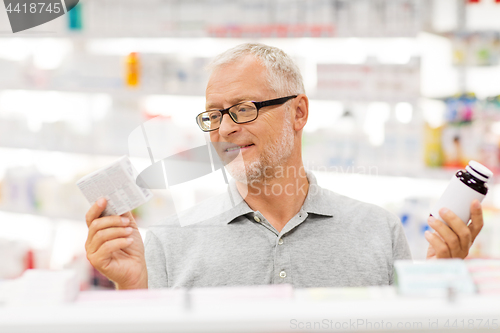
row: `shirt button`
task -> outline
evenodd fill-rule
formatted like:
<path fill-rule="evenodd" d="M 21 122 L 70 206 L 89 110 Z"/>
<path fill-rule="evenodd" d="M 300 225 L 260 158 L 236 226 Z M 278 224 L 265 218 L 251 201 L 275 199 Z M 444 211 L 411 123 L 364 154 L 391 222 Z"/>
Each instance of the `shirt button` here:
<path fill-rule="evenodd" d="M 260 218 L 258 216 L 254 216 L 254 220 L 257 222 L 261 222 Z"/>
<path fill-rule="evenodd" d="M 285 278 L 286 276 L 286 272 L 285 271 L 281 271 L 279 274 L 279 275 L 281 278 Z"/>
<path fill-rule="evenodd" d="M 279 245 L 282 245 L 283 243 L 283 239 L 280 238 L 278 242 Z"/>

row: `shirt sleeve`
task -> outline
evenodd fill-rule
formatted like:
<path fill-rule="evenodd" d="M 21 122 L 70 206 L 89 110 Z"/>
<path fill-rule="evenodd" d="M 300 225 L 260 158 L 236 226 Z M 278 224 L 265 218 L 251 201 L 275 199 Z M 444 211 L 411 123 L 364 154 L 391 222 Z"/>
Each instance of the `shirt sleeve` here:
<path fill-rule="evenodd" d="M 148 289 L 159 288 L 168 288 L 168 280 L 166 268 L 166 260 L 163 247 L 159 239 L 152 231 L 148 230 L 146 235 L 145 242 L 145 256 L 148 274 Z"/>
<path fill-rule="evenodd" d="M 392 285 L 394 281 L 394 262 L 397 260 L 412 260 L 412 257 L 408 242 L 401 222 L 397 216 L 391 214 L 391 226 L 392 248 L 393 257 L 392 260 L 392 268 L 390 272 L 389 284 Z"/>

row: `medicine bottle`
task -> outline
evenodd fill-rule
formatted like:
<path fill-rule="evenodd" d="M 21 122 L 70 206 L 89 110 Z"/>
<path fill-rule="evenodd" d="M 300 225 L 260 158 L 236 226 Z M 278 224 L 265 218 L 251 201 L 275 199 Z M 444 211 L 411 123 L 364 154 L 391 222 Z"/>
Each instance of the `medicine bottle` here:
<path fill-rule="evenodd" d="M 444 222 L 439 214 L 439 210 L 444 207 L 450 210 L 458 216 L 463 222 L 468 223 L 470 219 L 470 205 L 475 198 L 481 203 L 488 191 L 488 187 L 487 183 L 491 178 L 493 174 L 489 169 L 477 162 L 471 160 L 464 170 L 460 170 L 454 175 L 445 191 L 437 203 L 430 212 L 432 216 Z"/>

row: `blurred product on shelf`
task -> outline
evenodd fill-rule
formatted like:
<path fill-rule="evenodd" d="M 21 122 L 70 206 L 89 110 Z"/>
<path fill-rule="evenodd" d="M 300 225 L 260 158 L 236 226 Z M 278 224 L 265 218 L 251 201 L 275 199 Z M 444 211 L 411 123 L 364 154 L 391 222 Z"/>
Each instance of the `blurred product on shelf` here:
<path fill-rule="evenodd" d="M 470 250 L 469 257 L 472 258 L 483 258 L 487 259 L 496 258 L 496 259 L 500 258 L 500 242 L 498 241 L 500 238 L 500 211 L 498 208 L 487 205 L 483 205 L 484 226 L 482 230 L 479 234 Z"/>
<path fill-rule="evenodd" d="M 403 64 L 384 64 L 378 63 L 373 59 L 369 59 L 363 64 L 325 64 L 319 63 L 317 66 L 317 94 L 318 98 L 325 98 L 344 101 L 386 101 L 399 102 L 404 101 L 414 102 L 420 95 L 420 58 L 412 58 Z"/>
<path fill-rule="evenodd" d="M 458 66 L 495 66 L 500 65 L 500 32 L 491 31 L 490 32 L 456 33 L 448 35 L 452 42 L 453 54 L 453 65 Z"/>
<path fill-rule="evenodd" d="M 26 269 L 49 269 L 52 252 L 51 254 L 52 248 L 42 248 L 34 246 L 25 240 L 17 240 L 0 238 L 0 279 L 7 279 L 19 277 Z"/>
<path fill-rule="evenodd" d="M 487 167 L 489 166 L 493 169 L 500 170 L 500 95 L 498 96 L 487 98 L 482 105 L 483 120 L 482 120 L 484 131 L 481 136 L 483 140 L 483 144 L 481 148 L 481 159 Z"/>
<path fill-rule="evenodd" d="M 478 115 L 479 101 L 473 93 L 469 93 L 448 98 L 445 100 L 446 104 L 445 120 L 447 123 L 443 130 L 442 135 L 444 155 L 445 160 L 443 165 L 447 167 L 457 167 L 464 168 L 470 159 L 478 158 L 479 148 L 481 141 L 481 130 L 479 122 L 472 122 Z"/>
<path fill-rule="evenodd" d="M 424 137 L 425 153 L 425 164 L 430 167 L 439 167 L 443 166 L 444 162 L 444 154 L 442 142 L 442 126 L 435 128 L 431 127 L 429 124 L 425 124 L 425 133 Z"/>
<path fill-rule="evenodd" d="M 417 262 L 410 260 L 399 260 L 394 263 L 395 273 L 395 279 L 398 290 L 398 294 L 403 296 L 436 297 L 448 296 L 448 298 L 453 298 L 449 293 L 465 295 L 470 295 L 476 292 L 475 286 L 464 260 L 449 259 L 447 260 L 429 260 Z M 454 299 L 448 300 L 454 302 Z"/>
<path fill-rule="evenodd" d="M 479 101 L 476 97 L 474 93 L 468 93 L 464 94 L 455 96 L 445 99 L 446 107 L 445 119 L 448 123 L 457 125 L 470 123 L 477 114 L 479 105 Z"/>
<path fill-rule="evenodd" d="M 140 63 L 138 54 L 135 52 L 131 52 L 126 58 L 126 75 L 125 73 L 126 79 L 126 85 L 129 87 L 135 87 L 139 85 L 139 80 L 141 68 L 140 70 Z"/>
<path fill-rule="evenodd" d="M 500 260 L 473 260 L 471 261 L 467 261 L 466 263 L 475 285 L 478 293 L 486 295 L 500 294 Z"/>
<path fill-rule="evenodd" d="M 408 242 L 412 255 L 412 259 L 417 260 L 425 260 L 427 251 L 429 245 L 424 235 L 424 232 L 431 229 L 427 222 L 429 208 L 431 205 L 432 200 L 427 197 L 413 197 L 411 198 L 407 198 L 406 197 L 398 215 L 403 225 Z"/>
<path fill-rule="evenodd" d="M 390 104 L 385 102 L 360 102 L 354 103 L 340 103 L 340 110 L 330 109 L 335 106 L 326 103 L 312 112 L 310 117 L 313 124 L 318 120 L 318 125 L 308 131 L 306 126 L 303 141 L 304 146 L 303 155 L 306 166 L 313 170 L 325 170 L 343 173 L 356 173 L 373 175 L 414 176 L 418 175 L 425 177 L 424 164 L 422 158 L 422 120 L 418 113 L 414 111 L 416 106 L 406 102 Z"/>
<path fill-rule="evenodd" d="M 497 96 L 489 97 L 484 101 L 483 111 L 486 117 L 491 117 L 491 120 L 500 120 L 500 95 Z"/>
<path fill-rule="evenodd" d="M 87 209 L 85 201 L 75 188 L 74 184 L 68 183 L 62 183 L 53 176 L 44 176 L 33 166 L 28 167 L 17 167 L 5 169 L 5 177 L 2 183 L 2 190 L 3 194 L 0 206 L 3 210 L 14 212 L 33 213 L 63 218 L 81 219 Z"/>
<path fill-rule="evenodd" d="M 29 268 L 33 268 L 33 262 L 28 262 L 28 259 L 30 256 L 32 261 L 32 255 L 27 254 L 31 252 L 28 244 L 24 242 L 16 240 L 8 240 L 0 238 L 0 279 L 7 279 L 16 278 L 20 276 L 25 270 Z"/>
<path fill-rule="evenodd" d="M 67 12 L 68 28 L 71 31 L 81 31 L 83 28 L 83 19 L 82 15 L 83 11 L 82 7 L 84 6 L 81 1 L 77 1 L 76 7 L 75 5 Z"/>
<path fill-rule="evenodd" d="M 446 296 L 449 301 L 454 301 L 453 295 L 462 294 L 472 294 L 477 293 L 487 295 L 500 295 L 500 260 L 480 259 L 471 259 L 473 260 L 418 261 L 414 262 L 410 261 L 399 261 L 395 262 L 396 280 L 399 295 L 412 296 Z"/>
<path fill-rule="evenodd" d="M 11 288 L 6 289 L 1 301 L 5 302 L 9 306 L 21 307 L 44 306 L 52 306 L 63 303 L 76 301 L 75 300 L 79 292 L 79 284 L 77 275 L 74 270 L 56 270 L 34 269 L 27 269 L 19 278 L 9 281 L 7 286 Z"/>
<path fill-rule="evenodd" d="M 450 123 L 445 126 L 442 131 L 442 142 L 444 154 L 444 162 L 442 166 L 452 168 L 464 168 L 469 160 L 474 159 L 479 159 L 480 157 L 481 135 L 479 123 L 471 124 L 463 124 L 457 125 Z"/>
<path fill-rule="evenodd" d="M 500 103 L 498 97 L 489 97 L 483 100 L 478 99 L 473 93 L 458 95 L 444 99 L 445 109 L 443 116 L 443 125 L 436 127 L 425 125 L 425 165 L 432 167 L 465 168 L 469 160 L 476 160 L 483 164 L 494 172 L 500 169 L 500 125 Z"/>
<path fill-rule="evenodd" d="M 18 168 L 9 168 L 5 170 L 5 178 L 2 184 L 2 194 L 3 192 L 2 201 L 6 206 L 13 210 L 31 212 L 37 208 L 39 202 L 37 202 L 35 185 L 37 184 L 42 176 L 35 167 Z"/>

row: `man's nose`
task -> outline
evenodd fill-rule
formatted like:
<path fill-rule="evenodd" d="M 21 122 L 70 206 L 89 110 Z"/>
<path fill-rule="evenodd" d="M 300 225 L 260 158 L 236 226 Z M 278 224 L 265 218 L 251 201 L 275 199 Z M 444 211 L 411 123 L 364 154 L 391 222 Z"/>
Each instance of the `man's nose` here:
<path fill-rule="evenodd" d="M 228 136 L 233 133 L 239 130 L 239 125 L 234 122 L 228 114 L 226 114 L 222 117 L 219 129 L 219 134 L 222 136 Z"/>

